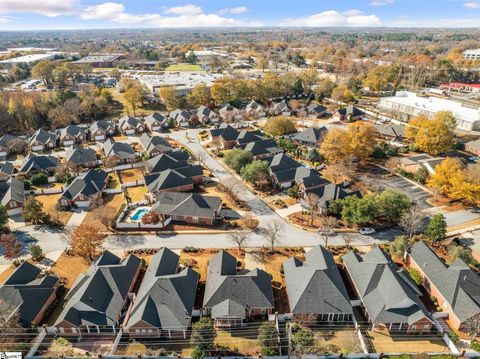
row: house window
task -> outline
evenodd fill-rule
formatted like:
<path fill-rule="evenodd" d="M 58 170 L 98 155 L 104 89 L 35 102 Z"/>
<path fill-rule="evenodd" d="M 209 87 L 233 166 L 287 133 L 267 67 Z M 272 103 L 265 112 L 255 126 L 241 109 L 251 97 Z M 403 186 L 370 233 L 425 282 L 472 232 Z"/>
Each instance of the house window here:
<path fill-rule="evenodd" d="M 426 324 L 426 326 L 425 324 L 422 331 L 425 332 L 429 332 L 430 330 L 430 325 Z"/>
<path fill-rule="evenodd" d="M 417 326 L 415 324 L 410 326 L 410 331 L 415 332 L 417 330 Z"/>
<path fill-rule="evenodd" d="M 200 217 L 192 217 L 192 219 L 194 222 L 198 222 L 199 218 Z"/>

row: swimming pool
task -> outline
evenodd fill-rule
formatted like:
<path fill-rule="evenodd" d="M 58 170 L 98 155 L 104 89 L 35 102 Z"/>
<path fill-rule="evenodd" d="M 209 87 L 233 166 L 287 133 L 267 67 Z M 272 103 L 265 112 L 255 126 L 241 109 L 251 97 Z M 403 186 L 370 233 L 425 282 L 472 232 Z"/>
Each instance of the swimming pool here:
<path fill-rule="evenodd" d="M 141 221 L 142 217 L 147 213 L 149 212 L 149 208 L 141 207 L 143 208 L 138 208 L 130 217 L 131 220 L 137 222 Z"/>

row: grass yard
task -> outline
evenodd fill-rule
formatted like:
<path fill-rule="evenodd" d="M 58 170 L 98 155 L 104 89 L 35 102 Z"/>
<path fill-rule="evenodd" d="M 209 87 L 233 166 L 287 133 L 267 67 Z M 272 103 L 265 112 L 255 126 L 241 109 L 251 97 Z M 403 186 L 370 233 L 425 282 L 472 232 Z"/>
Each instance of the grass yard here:
<path fill-rule="evenodd" d="M 436 352 L 434 353 L 448 352 L 449 350 L 443 341 L 440 336 L 427 335 L 423 337 L 421 336 L 405 336 L 405 334 L 400 334 L 397 336 L 391 335 L 386 331 L 379 331 L 368 331 L 368 334 L 375 350 L 378 353 L 417 353 Z"/>
<path fill-rule="evenodd" d="M 169 66 L 164 70 L 167 71 L 193 71 L 191 72 L 198 71 L 203 71 L 200 65 L 194 64 L 188 64 L 185 63 L 181 64 L 173 64 Z"/>
<path fill-rule="evenodd" d="M 354 353 L 358 353 L 362 351 L 358 337 L 356 332 L 352 329 L 344 329 L 340 330 L 321 330 L 315 331 L 315 342 L 317 347 L 318 353 L 339 352 L 345 354 Z"/>
<path fill-rule="evenodd" d="M 74 213 L 70 211 L 65 211 L 58 207 L 58 201 L 62 194 L 52 194 L 50 195 L 40 195 L 35 198 L 42 204 L 45 211 L 53 217 L 58 219 L 62 224 L 66 224 Z"/>
<path fill-rule="evenodd" d="M 86 223 L 98 226 L 102 230 L 109 230 L 95 217 L 100 210 L 108 219 L 110 223 L 119 211 L 121 207 L 125 202 L 123 193 L 119 194 L 109 194 L 104 200 L 104 204 L 96 209 L 88 212 L 84 219 L 83 223 Z"/>
<path fill-rule="evenodd" d="M 118 171 L 118 173 L 121 183 L 126 183 L 133 182 L 144 179 L 143 171 L 144 170 L 140 168 L 137 168 L 133 169 L 126 170 L 120 171 Z"/>
<path fill-rule="evenodd" d="M 140 186 L 136 187 L 131 187 L 126 189 L 127 194 L 130 198 L 132 202 L 139 202 L 145 200 L 145 195 L 147 194 L 147 190 L 146 186 Z"/>
<path fill-rule="evenodd" d="M 117 174 L 114 172 L 110 172 L 109 175 L 110 180 L 109 181 L 107 185 L 107 188 L 111 189 L 120 188 L 121 186 L 120 181 Z"/>
<path fill-rule="evenodd" d="M 58 276 L 66 279 L 65 287 L 68 288 L 74 283 L 80 273 L 84 272 L 88 269 L 89 265 L 84 259 L 78 256 L 70 256 L 63 253 L 59 258 L 55 264 L 51 269 L 52 272 Z"/>
<path fill-rule="evenodd" d="M 210 253 L 209 251 L 205 251 L 198 253 L 187 253 L 183 251 L 180 254 L 180 260 L 182 264 L 186 264 L 190 262 L 194 263 L 192 268 L 200 274 L 200 281 L 205 281 L 207 276 L 208 262 L 214 254 Z"/>
<path fill-rule="evenodd" d="M 230 196 L 227 193 L 219 191 L 217 188 L 217 184 L 215 183 L 208 183 L 204 185 L 204 191 L 206 195 L 217 197 L 221 198 L 222 202 L 224 203 L 230 208 L 234 210 L 247 210 L 247 208 L 241 208 L 235 204 L 235 202 L 231 200 Z"/>
<path fill-rule="evenodd" d="M 231 350 L 235 353 L 247 356 L 256 356 L 260 351 L 257 340 L 255 337 L 255 333 L 252 333 L 250 328 L 248 327 L 244 329 L 246 333 L 242 337 L 242 329 L 236 330 L 235 332 L 240 334 L 233 334 L 226 330 L 217 329 L 217 336 L 215 339 L 215 343 L 217 346 L 229 348 Z"/>

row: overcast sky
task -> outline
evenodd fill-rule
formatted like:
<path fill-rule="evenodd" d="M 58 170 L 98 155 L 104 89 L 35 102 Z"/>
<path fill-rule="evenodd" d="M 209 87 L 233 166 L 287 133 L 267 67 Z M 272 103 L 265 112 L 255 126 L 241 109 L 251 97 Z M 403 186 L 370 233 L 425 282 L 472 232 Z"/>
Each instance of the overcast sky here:
<path fill-rule="evenodd" d="M 305 0 L 194 0 L 190 1 L 172 0 L 114 0 L 110 1 L 88 0 L 0 0 L 0 30 L 50 29 L 118 28 L 149 27 L 220 27 L 243 26 L 311 26 L 315 27 L 330 26 L 416 27 L 480 27 L 480 0 Z"/>

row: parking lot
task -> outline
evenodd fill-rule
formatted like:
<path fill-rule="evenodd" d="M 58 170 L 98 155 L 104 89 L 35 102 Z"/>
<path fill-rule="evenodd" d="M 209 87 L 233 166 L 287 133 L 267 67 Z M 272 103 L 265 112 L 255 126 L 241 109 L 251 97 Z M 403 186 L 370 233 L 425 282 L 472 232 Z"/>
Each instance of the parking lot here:
<path fill-rule="evenodd" d="M 372 188 L 378 191 L 390 188 L 404 193 L 417 203 L 420 209 L 424 210 L 433 207 L 427 201 L 432 195 L 420 186 L 415 184 L 387 170 L 374 165 L 371 165 L 362 169 L 361 180 Z"/>

